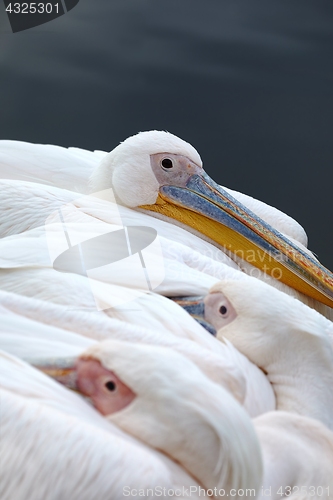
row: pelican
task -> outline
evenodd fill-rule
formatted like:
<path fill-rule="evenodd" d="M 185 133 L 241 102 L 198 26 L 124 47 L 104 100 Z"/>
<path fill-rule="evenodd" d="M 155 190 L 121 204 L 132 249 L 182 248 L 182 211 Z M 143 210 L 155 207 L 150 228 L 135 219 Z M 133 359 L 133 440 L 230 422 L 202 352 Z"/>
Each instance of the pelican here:
<path fill-rule="evenodd" d="M 81 370 L 76 379 L 82 390 L 90 392 L 90 397 L 99 408 L 104 408 L 108 415 L 105 425 L 118 426 L 120 435 L 127 433 L 133 436 L 134 442 L 141 441 L 145 450 L 151 449 L 152 458 L 160 459 L 161 453 L 165 455 L 164 470 L 160 472 L 160 480 L 171 459 L 174 463 L 169 472 L 169 484 L 189 486 L 189 475 L 195 483 L 208 490 L 225 489 L 228 494 L 232 488 L 260 488 L 262 468 L 260 447 L 250 418 L 229 392 L 207 379 L 195 365 L 178 353 L 166 348 L 111 341 L 91 347 L 85 353 L 91 358 L 80 358 L 77 367 Z M 56 417 L 45 427 L 43 421 L 44 409 L 29 410 L 25 428 L 29 431 L 36 417 L 37 421 L 32 441 L 28 436 L 29 445 L 35 444 L 38 462 L 42 462 L 39 443 L 45 441 L 47 435 L 54 435 L 57 460 L 63 454 L 64 438 L 57 429 L 58 410 L 53 412 Z M 12 422 L 10 409 L 5 414 L 6 430 L 11 431 L 5 453 L 11 466 L 17 457 L 15 444 L 20 438 Z M 129 472 L 126 468 L 126 457 L 121 449 L 122 457 L 112 460 L 111 464 L 118 462 L 118 474 L 124 474 L 127 481 L 117 479 L 117 473 L 107 464 L 109 485 L 126 486 Z M 4 379 L 0 384 L 12 387 L 11 393 L 40 391 L 20 377 L 21 382 L 17 385 L 18 373 L 14 374 L 13 380 Z M 156 485 L 155 471 L 150 472 L 145 460 L 145 454 L 138 451 L 138 455 L 133 451 L 134 461 L 141 460 L 143 465 L 137 471 L 147 468 L 142 480 L 147 486 Z M 72 436 L 68 444 L 77 447 L 76 441 L 83 440 L 84 430 L 88 425 L 84 421 L 83 432 L 71 434 L 76 424 L 67 414 L 67 436 Z M 103 453 L 107 448 L 110 440 L 93 425 L 93 431 L 96 435 L 94 451 L 100 447 L 99 453 L 103 462 Z M 108 369 L 103 368 L 98 359 L 98 353 L 107 360 Z M 21 372 L 28 369 L 23 363 L 15 360 Z M 89 454 L 88 463 L 97 473 L 98 465 L 93 466 L 93 460 Z M 86 455 L 79 446 L 76 452 L 81 459 Z M 25 411 L 22 405 L 14 414 Z M 105 394 L 100 399 L 97 394 L 101 391 Z M 40 372 L 39 381 L 46 377 Z M 52 463 L 52 458 L 46 466 L 46 470 Z M 50 404 L 39 401 L 48 408 Z M 29 402 L 36 403 L 29 395 Z M 7 354 L 7 366 L 11 360 Z M 92 380 L 91 373 L 98 376 Z M 38 428 L 42 435 L 38 438 Z M 18 448 L 22 454 L 22 444 Z M 102 444 L 104 435 L 107 441 Z M 88 405 L 83 400 L 81 405 Z M 26 468 L 30 462 L 26 460 Z M 35 371 L 30 367 L 30 373 Z"/>
<path fill-rule="evenodd" d="M 214 286 L 205 300 L 205 314 L 207 321 L 211 322 L 217 330 L 217 336 L 222 342 L 227 338 L 241 352 L 266 373 L 276 395 L 277 409 L 293 412 L 319 420 L 332 429 L 333 425 L 333 323 L 320 314 L 299 301 L 253 278 L 248 277 L 242 280 L 225 280 Z"/>
<path fill-rule="evenodd" d="M 60 498 L 68 498 L 75 500 L 90 500 L 94 498 L 102 498 L 108 500 L 120 500 L 124 498 L 124 487 L 129 486 L 133 498 L 142 498 L 142 492 L 152 489 L 165 487 L 171 498 L 184 498 L 182 491 L 192 487 L 192 495 L 196 500 L 200 497 L 194 492 L 200 488 L 197 481 L 166 455 L 150 448 L 105 419 L 80 397 L 20 360 L 0 351 L 1 366 L 0 379 L 0 390 L 1 410 L 0 414 L 1 442 L 0 491 L 2 500 L 25 500 L 29 497 L 38 500 L 56 500 Z M 171 492 L 172 490 L 181 491 L 180 495 Z"/>
<path fill-rule="evenodd" d="M 160 131 L 149 131 L 130 137 L 107 155 L 97 154 L 100 162 L 91 173 L 89 184 L 92 192 L 113 188 L 118 203 L 122 205 L 177 224 L 207 240 L 228 254 L 241 269 L 248 273 L 253 273 L 253 265 L 264 271 L 256 274 L 258 278 L 267 280 L 273 285 L 281 288 L 288 293 L 294 293 L 287 287 L 292 287 L 302 294 L 306 295 L 329 306 L 333 305 L 333 278 L 331 273 L 320 265 L 305 248 L 306 236 L 302 228 L 290 218 L 268 206 L 241 194 L 223 189 L 212 181 L 203 170 L 200 156 L 191 145 L 169 133 Z M 89 164 L 91 169 L 92 154 L 79 152 L 76 155 Z M 6 155 L 3 169 L 8 177 L 8 141 L 4 145 Z M 31 174 L 30 179 L 39 180 L 42 175 L 38 169 L 36 175 Z M 55 175 L 56 183 L 59 178 L 63 186 L 63 169 L 60 174 Z M 257 212 L 256 216 L 246 205 Z M 69 157 L 75 153 L 71 149 Z M 270 226 L 274 222 L 275 230 Z M 72 178 L 71 171 L 67 177 Z"/>
<path fill-rule="evenodd" d="M 237 253 L 241 258 L 239 262 L 250 261 L 255 265 L 274 277 L 274 270 L 280 269 L 279 277 L 281 281 L 329 306 L 333 306 L 333 275 L 323 268 L 306 252 L 289 241 L 211 180 L 202 168 L 202 161 L 196 150 L 189 144 L 175 136 L 166 132 L 152 131 L 130 137 L 105 157 L 91 176 L 90 183 L 92 191 L 98 191 L 108 186 L 112 186 L 120 203 L 129 207 L 143 210 L 162 218 L 171 218 L 195 233 L 199 233 L 237 258 Z M 296 233 L 300 240 L 300 244 L 305 243 L 304 235 L 297 225 Z M 282 224 L 284 229 L 288 224 Z"/>

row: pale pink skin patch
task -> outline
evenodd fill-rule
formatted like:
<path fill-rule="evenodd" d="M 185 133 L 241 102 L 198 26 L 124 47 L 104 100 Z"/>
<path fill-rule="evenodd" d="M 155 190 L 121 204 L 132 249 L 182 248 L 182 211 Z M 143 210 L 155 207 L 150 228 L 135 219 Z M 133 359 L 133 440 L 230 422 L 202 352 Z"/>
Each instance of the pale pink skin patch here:
<path fill-rule="evenodd" d="M 209 323 L 213 325 L 216 330 L 217 331 L 230 323 L 237 317 L 237 313 L 231 303 L 227 298 L 222 292 L 214 292 L 207 295 L 204 300 L 205 308 L 205 318 Z"/>
<path fill-rule="evenodd" d="M 137 395 L 132 390 L 119 379 L 115 373 L 103 367 L 99 361 L 91 358 L 79 359 L 76 366 L 77 380 L 77 387 L 80 392 L 91 399 L 96 409 L 104 415 L 109 415 L 121 410 L 129 405 Z"/>

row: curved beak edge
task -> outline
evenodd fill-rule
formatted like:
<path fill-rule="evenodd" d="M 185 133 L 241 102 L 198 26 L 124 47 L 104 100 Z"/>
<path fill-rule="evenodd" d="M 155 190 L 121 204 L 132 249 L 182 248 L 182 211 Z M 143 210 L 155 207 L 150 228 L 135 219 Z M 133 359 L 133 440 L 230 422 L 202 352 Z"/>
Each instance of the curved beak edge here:
<path fill-rule="evenodd" d="M 258 217 L 235 199 L 208 177 L 206 173 L 201 176 L 195 175 L 191 178 L 186 187 L 168 186 L 162 186 L 155 204 L 140 206 L 143 210 L 157 213 L 178 221 L 181 226 L 186 226 L 207 237 L 212 243 L 226 251 L 230 256 L 234 255 L 235 260 L 240 259 L 245 260 L 267 274 L 304 294 L 313 298 L 333 308 L 333 276 L 331 272 L 310 256 L 291 242 L 287 238 Z"/>

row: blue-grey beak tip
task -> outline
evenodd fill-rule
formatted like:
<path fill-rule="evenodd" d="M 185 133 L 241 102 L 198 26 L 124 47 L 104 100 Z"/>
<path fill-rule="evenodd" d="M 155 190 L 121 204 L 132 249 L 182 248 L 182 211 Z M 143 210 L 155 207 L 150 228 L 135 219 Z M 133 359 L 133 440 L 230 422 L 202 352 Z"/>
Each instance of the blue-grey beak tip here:
<path fill-rule="evenodd" d="M 211 324 L 206 321 L 205 316 L 205 311 L 204 296 L 190 296 L 188 297 L 168 297 L 182 307 L 189 314 L 202 326 L 212 335 L 216 336 L 216 330 Z"/>

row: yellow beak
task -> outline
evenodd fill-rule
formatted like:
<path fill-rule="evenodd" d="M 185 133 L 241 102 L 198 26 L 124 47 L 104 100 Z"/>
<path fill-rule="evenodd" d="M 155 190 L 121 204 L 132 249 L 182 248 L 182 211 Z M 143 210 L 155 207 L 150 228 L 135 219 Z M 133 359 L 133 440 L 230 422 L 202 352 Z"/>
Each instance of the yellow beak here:
<path fill-rule="evenodd" d="M 162 186 L 155 204 L 141 206 L 142 209 L 158 213 L 173 219 L 207 237 L 216 245 L 248 262 L 273 277 L 295 289 L 333 308 L 333 276 L 330 271 L 245 207 L 209 178 L 207 173 L 201 175 L 193 175 L 187 183 L 186 187 L 168 186 Z"/>

